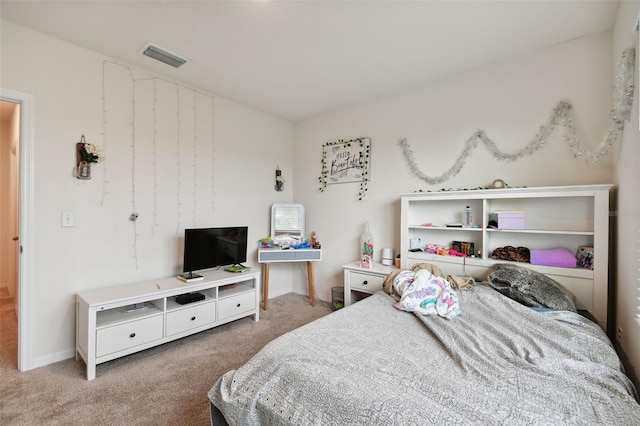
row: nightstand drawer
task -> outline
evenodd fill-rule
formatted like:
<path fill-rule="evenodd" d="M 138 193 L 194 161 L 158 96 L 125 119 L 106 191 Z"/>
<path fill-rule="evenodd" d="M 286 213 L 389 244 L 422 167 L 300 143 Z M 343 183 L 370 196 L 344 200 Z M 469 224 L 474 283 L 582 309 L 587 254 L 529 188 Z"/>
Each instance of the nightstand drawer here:
<path fill-rule="evenodd" d="M 218 320 L 223 320 L 248 311 L 254 310 L 256 307 L 256 293 L 254 291 L 218 300 Z"/>
<path fill-rule="evenodd" d="M 163 338 L 163 315 L 158 315 L 101 329 L 97 329 L 96 340 L 96 357 L 99 357 L 130 348 Z"/>
<path fill-rule="evenodd" d="M 215 322 L 215 301 L 207 303 L 199 304 L 191 307 L 187 307 L 167 313 L 166 335 L 169 336 Z"/>
<path fill-rule="evenodd" d="M 352 271 L 350 271 L 350 285 L 352 290 L 362 291 L 372 293 L 376 292 L 382 289 L 383 283 L 386 277 L 386 276 L 375 275 Z"/>

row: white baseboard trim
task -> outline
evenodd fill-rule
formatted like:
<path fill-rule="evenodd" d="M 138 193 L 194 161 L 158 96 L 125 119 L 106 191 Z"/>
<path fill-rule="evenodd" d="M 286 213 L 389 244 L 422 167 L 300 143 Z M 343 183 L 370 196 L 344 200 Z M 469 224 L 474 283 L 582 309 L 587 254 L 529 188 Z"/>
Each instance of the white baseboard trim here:
<path fill-rule="evenodd" d="M 31 369 L 42 367 L 47 365 L 62 361 L 75 357 L 75 349 L 71 349 L 60 352 L 33 359 L 31 365 Z"/>

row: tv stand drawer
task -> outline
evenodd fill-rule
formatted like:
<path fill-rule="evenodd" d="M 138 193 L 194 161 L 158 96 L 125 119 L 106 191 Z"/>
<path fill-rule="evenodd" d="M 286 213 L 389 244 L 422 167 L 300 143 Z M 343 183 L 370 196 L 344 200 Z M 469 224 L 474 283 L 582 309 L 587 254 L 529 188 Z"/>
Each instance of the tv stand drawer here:
<path fill-rule="evenodd" d="M 163 315 L 160 314 L 155 316 L 99 329 L 96 334 L 96 356 L 99 357 L 124 350 L 156 340 L 162 339 L 163 335 Z"/>
<path fill-rule="evenodd" d="M 218 300 L 219 306 L 218 320 L 223 320 L 256 309 L 256 296 L 255 291 L 253 291 Z"/>
<path fill-rule="evenodd" d="M 205 303 L 196 305 L 167 313 L 166 335 L 169 336 L 209 324 L 215 323 L 215 301 Z"/>

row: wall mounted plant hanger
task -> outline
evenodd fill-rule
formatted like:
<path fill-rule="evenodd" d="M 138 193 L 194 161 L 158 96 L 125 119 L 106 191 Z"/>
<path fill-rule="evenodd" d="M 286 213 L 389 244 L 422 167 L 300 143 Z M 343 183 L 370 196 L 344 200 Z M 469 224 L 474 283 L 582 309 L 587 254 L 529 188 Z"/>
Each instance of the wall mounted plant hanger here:
<path fill-rule="evenodd" d="M 101 149 L 95 145 L 87 143 L 83 134 L 80 141 L 76 145 L 76 177 L 79 179 L 91 179 L 91 164 L 101 162 L 104 158 Z"/>
<path fill-rule="evenodd" d="M 275 190 L 278 191 L 283 191 L 284 187 L 284 183 L 285 181 L 283 175 L 282 177 L 282 172 L 279 168 L 279 166 L 277 166 L 275 173 Z"/>

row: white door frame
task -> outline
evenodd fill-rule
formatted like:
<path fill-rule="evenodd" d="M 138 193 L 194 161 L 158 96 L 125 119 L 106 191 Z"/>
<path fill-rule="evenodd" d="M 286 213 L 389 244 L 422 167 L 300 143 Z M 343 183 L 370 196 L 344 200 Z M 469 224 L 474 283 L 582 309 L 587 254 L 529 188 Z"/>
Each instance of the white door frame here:
<path fill-rule="evenodd" d="M 19 240 L 20 250 L 18 258 L 18 331 L 18 354 L 17 358 L 19 371 L 26 371 L 32 369 L 32 346 L 30 305 L 31 305 L 30 287 L 32 267 L 33 246 L 32 242 L 33 222 L 33 188 L 34 106 L 34 98 L 32 94 L 20 92 L 0 87 L 0 99 L 20 104 L 19 170 Z"/>

